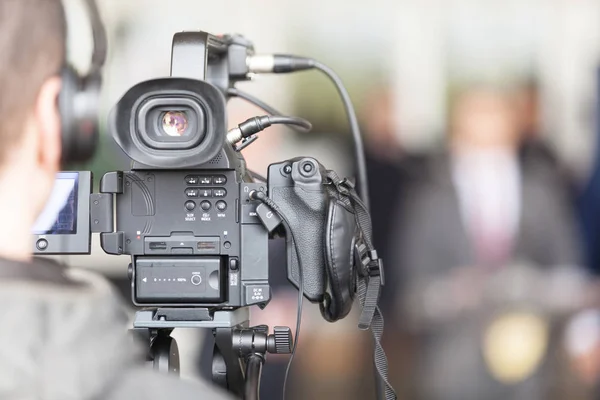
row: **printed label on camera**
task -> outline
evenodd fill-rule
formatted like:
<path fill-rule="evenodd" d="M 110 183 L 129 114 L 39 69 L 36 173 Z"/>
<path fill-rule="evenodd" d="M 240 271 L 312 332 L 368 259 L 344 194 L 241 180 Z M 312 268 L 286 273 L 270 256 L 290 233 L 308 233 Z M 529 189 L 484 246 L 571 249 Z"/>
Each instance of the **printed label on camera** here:
<path fill-rule="evenodd" d="M 188 213 L 185 218 L 185 221 L 188 222 L 194 222 L 196 220 L 195 215 L 194 213 Z"/>

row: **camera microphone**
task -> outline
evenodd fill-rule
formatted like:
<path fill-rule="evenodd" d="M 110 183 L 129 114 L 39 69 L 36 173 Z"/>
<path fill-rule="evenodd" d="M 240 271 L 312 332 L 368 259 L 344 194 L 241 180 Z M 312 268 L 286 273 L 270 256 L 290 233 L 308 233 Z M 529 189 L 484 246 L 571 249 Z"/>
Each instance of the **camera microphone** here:
<path fill-rule="evenodd" d="M 277 54 L 268 54 L 266 55 L 255 55 L 247 58 L 247 64 L 249 72 L 254 73 L 286 73 L 300 71 L 315 68 L 315 60 L 308 58 L 291 55 Z"/>

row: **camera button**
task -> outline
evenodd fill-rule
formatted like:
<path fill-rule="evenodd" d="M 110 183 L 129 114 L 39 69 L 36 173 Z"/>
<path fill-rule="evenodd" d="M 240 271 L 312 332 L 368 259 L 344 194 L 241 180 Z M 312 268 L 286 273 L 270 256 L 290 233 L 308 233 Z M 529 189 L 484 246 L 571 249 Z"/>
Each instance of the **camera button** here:
<path fill-rule="evenodd" d="M 187 184 L 194 185 L 198 184 L 198 177 L 196 176 L 187 176 L 185 179 L 185 181 Z"/>
<path fill-rule="evenodd" d="M 205 185 L 209 185 L 213 182 L 212 181 L 210 177 L 201 177 L 200 180 L 200 184 Z"/>
<path fill-rule="evenodd" d="M 217 210 L 221 211 L 225 211 L 227 209 L 227 205 L 225 201 L 218 201 L 216 204 L 216 206 Z"/>
<path fill-rule="evenodd" d="M 218 185 L 222 185 L 226 184 L 227 180 L 228 179 L 224 176 L 215 176 L 213 179 L 214 184 Z"/>
<path fill-rule="evenodd" d="M 199 193 L 199 197 L 206 198 L 211 197 L 212 195 L 212 190 L 210 189 L 200 189 Z"/>
<path fill-rule="evenodd" d="M 192 275 L 191 279 L 191 283 L 196 286 L 200 285 L 202 283 L 202 279 L 200 275 L 198 274 L 194 274 L 196 275 Z"/>
<path fill-rule="evenodd" d="M 206 211 L 210 210 L 211 206 L 211 204 L 210 202 L 205 200 L 206 201 L 202 201 L 200 207 L 201 205 L 202 210 Z"/>
<path fill-rule="evenodd" d="M 45 239 L 39 239 L 36 244 L 37 249 L 41 251 L 43 251 L 47 249 L 48 245 L 48 241 Z"/>
<path fill-rule="evenodd" d="M 186 189 L 185 193 L 188 198 L 197 198 L 199 195 L 198 189 L 190 188 L 191 189 Z"/>
<path fill-rule="evenodd" d="M 195 209 L 196 205 L 196 203 L 195 202 L 190 200 L 185 203 L 185 208 L 189 211 L 193 211 Z"/>
<path fill-rule="evenodd" d="M 310 177 L 316 174 L 316 169 L 314 165 L 309 161 L 307 161 L 302 164 L 300 174 L 306 177 Z"/>
<path fill-rule="evenodd" d="M 227 193 L 225 189 L 214 189 L 213 192 L 214 197 L 221 197 L 219 198 L 225 197 Z"/>

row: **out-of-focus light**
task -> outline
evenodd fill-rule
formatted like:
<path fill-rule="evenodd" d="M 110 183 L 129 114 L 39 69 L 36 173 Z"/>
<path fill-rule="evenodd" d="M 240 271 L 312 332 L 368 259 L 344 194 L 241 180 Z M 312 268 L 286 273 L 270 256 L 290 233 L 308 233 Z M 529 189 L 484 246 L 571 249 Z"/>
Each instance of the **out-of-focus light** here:
<path fill-rule="evenodd" d="M 490 372 L 494 378 L 505 384 L 515 384 L 526 379 L 536 371 L 541 363 L 547 350 L 549 335 L 548 323 L 539 316 L 530 313 L 520 312 L 515 312 L 500 315 L 493 319 L 485 331 L 482 345 L 484 358 Z"/>

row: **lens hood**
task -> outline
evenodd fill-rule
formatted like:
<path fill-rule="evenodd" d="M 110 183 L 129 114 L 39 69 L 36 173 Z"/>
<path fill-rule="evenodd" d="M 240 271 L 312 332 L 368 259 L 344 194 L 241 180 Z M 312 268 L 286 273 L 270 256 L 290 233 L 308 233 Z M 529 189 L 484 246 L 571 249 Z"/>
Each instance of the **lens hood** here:
<path fill-rule="evenodd" d="M 226 130 L 226 104 L 224 96 L 218 88 L 204 81 L 182 78 L 161 78 L 140 83 L 133 87 L 122 97 L 109 114 L 109 130 L 115 141 L 132 160 L 147 166 L 159 168 L 187 168 L 199 166 L 215 158 L 224 146 Z M 191 122 L 189 130 L 185 136 L 169 137 L 160 133 L 160 121 L 167 111 L 185 112 Z"/>

